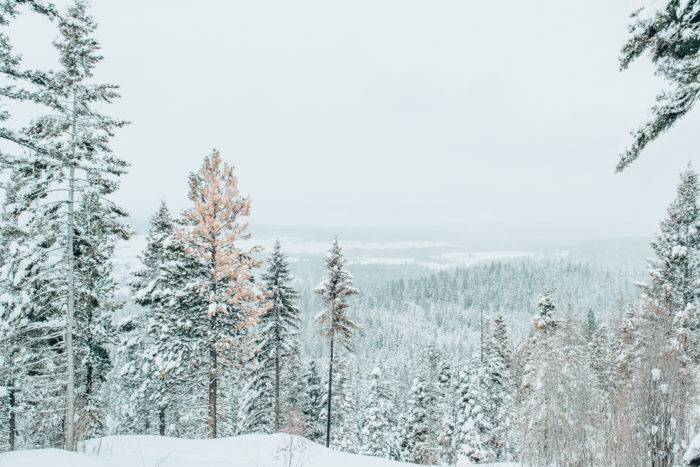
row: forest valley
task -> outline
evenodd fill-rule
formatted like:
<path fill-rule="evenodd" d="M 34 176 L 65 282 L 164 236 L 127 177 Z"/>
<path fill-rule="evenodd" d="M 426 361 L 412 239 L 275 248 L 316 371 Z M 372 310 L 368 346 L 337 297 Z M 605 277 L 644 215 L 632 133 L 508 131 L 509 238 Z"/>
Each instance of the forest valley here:
<path fill-rule="evenodd" d="M 7 34 L 0 34 L 0 70 L 7 81 L 0 89 L 3 186 L 0 243 L 0 450 L 79 447 L 88 440 L 114 434 L 144 434 L 188 438 L 215 438 L 250 433 L 291 433 L 342 451 L 423 464 L 514 461 L 530 465 L 678 465 L 699 425 L 697 406 L 700 323 L 697 306 L 700 271 L 700 216 L 697 173 L 690 166 L 680 174 L 675 200 L 669 206 L 653 242 L 647 277 L 623 311 L 573 313 L 578 304 L 557 300 L 567 283 L 554 277 L 527 311 L 532 317 L 524 331 L 487 301 L 518 287 L 519 269 L 500 265 L 497 273 L 513 274 L 493 293 L 471 303 L 456 301 L 459 309 L 489 307 L 497 312 L 480 323 L 475 351 L 467 356 L 435 337 L 419 349 L 397 346 L 398 362 L 374 358 L 369 369 L 353 358 L 357 342 L 375 342 L 363 350 L 371 355 L 390 343 L 370 341 L 382 320 L 368 312 L 355 319 L 353 309 L 359 302 L 385 312 L 394 301 L 431 302 L 449 301 L 449 286 L 441 296 L 435 282 L 414 280 L 389 283 L 382 296 L 368 297 L 355 287 L 339 239 L 330 243 L 321 282 L 306 303 L 319 307 L 312 323 L 304 322 L 297 288 L 281 241 L 265 252 L 247 230 L 252 201 L 240 191 L 236 170 L 214 149 L 186 182 L 190 207 L 174 215 L 164 201 L 152 217 L 139 268 L 131 277 L 128 301 L 118 298 L 112 259 L 117 243 L 134 234 L 124 221 L 128 213 L 110 200 L 128 166 L 110 150 L 110 140 L 127 122 L 111 117 L 106 110 L 119 95 L 117 85 L 93 82 L 93 70 L 101 61 L 95 23 L 84 0 L 76 0 L 65 12 L 36 0 L 1 0 L 0 26 L 8 27 L 19 14 L 38 15 L 58 28 L 54 45 L 61 67 L 56 70 L 25 69 Z M 645 146 L 684 115 L 698 98 L 700 1 L 670 0 L 649 14 L 637 13 L 620 62 L 623 68 L 646 51 L 675 90 L 660 94 L 652 119 L 634 134 L 635 140 L 620 160 L 619 172 L 636 159 Z M 464 287 L 496 281 L 491 267 L 466 271 Z M 28 105 L 34 115 L 23 121 L 13 113 L 13 105 Z M 307 351 L 311 341 L 320 352 Z"/>

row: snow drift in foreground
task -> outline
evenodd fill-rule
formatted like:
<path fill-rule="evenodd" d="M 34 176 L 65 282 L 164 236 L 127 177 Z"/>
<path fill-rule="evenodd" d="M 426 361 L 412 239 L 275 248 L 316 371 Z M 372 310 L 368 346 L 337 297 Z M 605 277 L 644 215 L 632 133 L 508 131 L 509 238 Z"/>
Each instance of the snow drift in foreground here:
<path fill-rule="evenodd" d="M 75 453 L 54 449 L 19 451 L 0 454 L 0 467 L 215 467 L 356 467 L 360 466 L 377 467 L 397 467 L 411 465 L 378 458 L 350 454 L 328 449 L 303 438 L 281 434 L 269 435 L 246 435 L 228 438 L 192 440 L 154 436 L 112 436 L 88 441 L 80 453 Z"/>

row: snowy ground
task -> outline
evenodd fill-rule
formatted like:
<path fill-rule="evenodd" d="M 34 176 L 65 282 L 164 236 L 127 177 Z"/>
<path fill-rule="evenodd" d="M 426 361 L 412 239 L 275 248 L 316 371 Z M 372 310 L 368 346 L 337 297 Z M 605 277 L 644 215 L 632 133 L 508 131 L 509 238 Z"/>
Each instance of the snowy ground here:
<path fill-rule="evenodd" d="M 249 435 L 211 440 L 193 440 L 151 436 L 114 436 L 89 441 L 78 454 L 55 449 L 22 451 L 0 454 L 0 467 L 280 467 L 397 467 L 411 465 L 377 458 L 349 454 L 327 449 L 302 438 L 281 434 L 269 435 Z M 498 464 L 503 467 L 507 464 Z"/>

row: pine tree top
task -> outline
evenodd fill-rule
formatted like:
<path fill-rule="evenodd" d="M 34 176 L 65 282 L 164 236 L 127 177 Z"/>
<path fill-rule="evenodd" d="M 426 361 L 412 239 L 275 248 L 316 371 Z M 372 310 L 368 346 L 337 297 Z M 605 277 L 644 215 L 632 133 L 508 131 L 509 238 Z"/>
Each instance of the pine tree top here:
<path fill-rule="evenodd" d="M 345 261 L 337 237 L 333 243 L 325 260 L 327 273 L 315 291 L 321 298 L 324 308 L 317 316 L 316 320 L 320 326 L 322 335 L 338 339 L 341 344 L 348 350 L 352 349 L 351 344 L 354 333 L 359 327 L 347 315 L 347 310 L 349 306 L 348 298 L 359 293 L 352 285 L 352 277 L 345 267 Z"/>
<path fill-rule="evenodd" d="M 174 223 L 169 209 L 165 201 L 161 201 L 157 210 L 150 218 L 150 222 L 149 235 L 155 235 L 161 233 L 168 232 L 166 233 L 172 232 Z"/>
<path fill-rule="evenodd" d="M 94 19 L 88 12 L 88 3 L 84 0 L 74 0 L 73 4 L 69 7 L 61 18 L 58 25 L 60 36 L 54 43 L 55 47 L 59 50 L 59 59 L 65 71 L 65 77 L 69 80 L 66 84 L 73 85 L 93 76 L 94 65 L 104 58 L 99 54 L 100 45 L 92 36 L 97 29 L 97 25 Z"/>
<path fill-rule="evenodd" d="M 676 196 L 668 208 L 666 216 L 660 223 L 660 230 L 651 244 L 655 257 L 649 260 L 649 278 L 646 284 L 641 285 L 646 299 L 656 306 L 672 312 L 681 310 L 694 299 L 696 291 L 695 277 L 700 271 L 700 259 L 697 252 L 700 247 L 700 210 L 697 201 L 700 191 L 696 172 L 690 166 L 680 174 L 680 179 L 676 192 Z"/>
<path fill-rule="evenodd" d="M 536 308 L 536 312 L 532 320 L 533 327 L 538 330 L 545 330 L 557 324 L 553 315 L 556 308 L 551 297 L 551 292 L 545 291 L 538 300 Z"/>

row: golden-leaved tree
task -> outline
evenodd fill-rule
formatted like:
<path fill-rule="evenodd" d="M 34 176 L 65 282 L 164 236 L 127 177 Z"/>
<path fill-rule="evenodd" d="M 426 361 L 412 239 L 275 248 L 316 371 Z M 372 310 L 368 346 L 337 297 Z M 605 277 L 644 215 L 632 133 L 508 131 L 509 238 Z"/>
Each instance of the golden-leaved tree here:
<path fill-rule="evenodd" d="M 233 167 L 223 161 L 219 152 L 215 150 L 205 160 L 197 172 L 190 175 L 189 184 L 189 196 L 192 206 L 183 212 L 181 224 L 176 233 L 188 259 L 187 278 L 180 294 L 191 315 L 187 338 L 196 343 L 196 347 L 208 373 L 208 406 L 207 431 L 210 438 L 217 437 L 217 405 L 219 380 L 223 371 L 242 358 L 242 353 L 247 352 L 244 338 L 247 331 L 255 326 L 263 309 L 262 302 L 263 296 L 254 282 L 253 270 L 260 265 L 253 255 L 261 249 L 257 246 L 243 248 L 239 242 L 249 239 L 248 224 L 244 220 L 250 213 L 250 199 L 240 193 L 238 180 Z"/>

